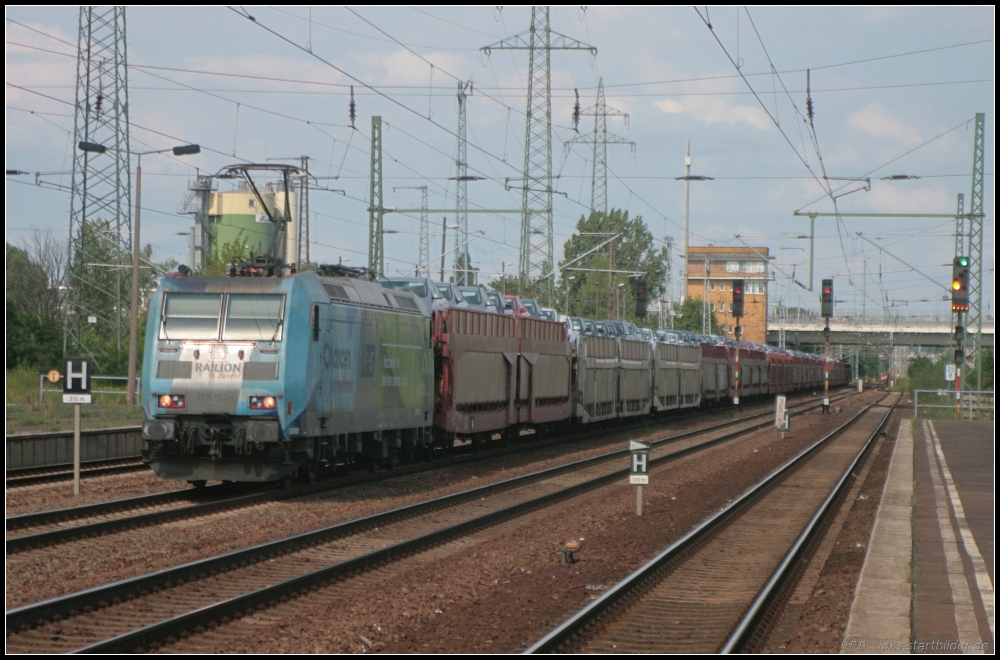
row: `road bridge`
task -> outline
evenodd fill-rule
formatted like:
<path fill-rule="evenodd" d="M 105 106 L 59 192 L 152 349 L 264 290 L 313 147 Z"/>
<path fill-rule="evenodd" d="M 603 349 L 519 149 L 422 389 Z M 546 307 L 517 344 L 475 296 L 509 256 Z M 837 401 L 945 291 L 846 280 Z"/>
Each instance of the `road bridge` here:
<path fill-rule="evenodd" d="M 897 346 L 946 347 L 952 344 L 954 332 L 954 319 L 950 313 L 935 315 L 901 315 L 888 318 L 847 316 L 830 318 L 831 335 L 830 342 L 835 345 L 866 345 L 890 343 Z M 823 344 L 824 319 L 817 315 L 789 315 L 784 322 L 785 343 L 788 348 L 797 345 L 816 345 Z M 779 344 L 780 320 L 773 316 L 768 320 L 767 343 L 774 345 Z M 988 319 L 983 322 L 983 347 L 993 347 L 994 337 L 994 319 Z M 967 328 L 968 334 L 974 329 Z"/>

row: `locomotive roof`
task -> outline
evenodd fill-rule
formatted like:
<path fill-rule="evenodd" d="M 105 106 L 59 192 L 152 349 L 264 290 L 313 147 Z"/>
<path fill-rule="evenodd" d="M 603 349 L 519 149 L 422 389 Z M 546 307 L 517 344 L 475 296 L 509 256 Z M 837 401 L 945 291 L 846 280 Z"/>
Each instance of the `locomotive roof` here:
<path fill-rule="evenodd" d="M 429 315 L 418 298 L 409 292 L 385 290 L 379 283 L 353 278 L 318 276 L 315 272 L 308 271 L 284 277 L 176 277 L 164 278 L 162 285 L 166 290 L 195 293 L 273 293 L 291 285 L 292 281 L 308 278 L 317 282 L 332 302 L 385 309 L 403 313 Z"/>

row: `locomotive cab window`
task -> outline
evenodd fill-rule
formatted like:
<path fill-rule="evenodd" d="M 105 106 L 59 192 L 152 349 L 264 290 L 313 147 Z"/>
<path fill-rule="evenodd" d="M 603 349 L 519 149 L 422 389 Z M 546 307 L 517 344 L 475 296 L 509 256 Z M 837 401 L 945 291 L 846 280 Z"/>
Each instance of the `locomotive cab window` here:
<path fill-rule="evenodd" d="M 222 340 L 280 341 L 282 337 L 284 296 L 280 294 L 229 294 Z"/>
<path fill-rule="evenodd" d="M 172 340 L 209 340 L 218 338 L 223 294 L 167 293 L 165 299 L 161 329 L 161 339 Z"/>

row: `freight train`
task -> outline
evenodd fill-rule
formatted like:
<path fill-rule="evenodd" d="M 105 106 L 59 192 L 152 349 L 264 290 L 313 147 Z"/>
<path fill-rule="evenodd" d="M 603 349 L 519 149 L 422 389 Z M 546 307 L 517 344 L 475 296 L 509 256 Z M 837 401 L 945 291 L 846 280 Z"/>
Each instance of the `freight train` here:
<path fill-rule="evenodd" d="M 385 288 L 373 280 L 306 272 L 264 277 L 243 267 L 241 277 L 164 277 L 150 301 L 142 376 L 143 458 L 159 476 L 203 485 L 208 480 L 251 482 L 313 480 L 320 471 L 348 464 L 391 467 L 467 440 L 479 443 L 521 435 L 528 428 L 543 436 L 572 424 L 587 424 L 732 401 L 734 348 L 721 343 L 670 344 L 582 334 L 570 343 L 562 323 L 461 309 L 429 311 L 413 293 Z M 824 358 L 755 347 L 741 348 L 740 396 L 749 397 L 823 387 Z M 831 386 L 847 383 L 850 371 L 843 362 L 829 361 Z"/>

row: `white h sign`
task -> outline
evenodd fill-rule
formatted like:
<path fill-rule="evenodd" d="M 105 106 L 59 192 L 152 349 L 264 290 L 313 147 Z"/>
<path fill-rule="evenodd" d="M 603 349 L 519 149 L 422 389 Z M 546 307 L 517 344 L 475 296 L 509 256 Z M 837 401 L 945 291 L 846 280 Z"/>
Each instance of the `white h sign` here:
<path fill-rule="evenodd" d="M 91 403 L 91 376 L 89 366 L 91 361 L 87 358 L 67 358 L 65 362 L 65 372 L 66 376 L 63 383 L 63 402 L 75 404 Z"/>
<path fill-rule="evenodd" d="M 649 483 L 648 470 L 648 459 L 651 446 L 649 444 L 636 441 L 630 441 L 629 446 L 631 453 L 630 485 L 646 485 Z"/>

